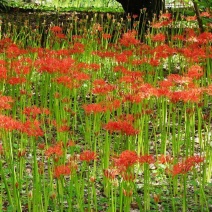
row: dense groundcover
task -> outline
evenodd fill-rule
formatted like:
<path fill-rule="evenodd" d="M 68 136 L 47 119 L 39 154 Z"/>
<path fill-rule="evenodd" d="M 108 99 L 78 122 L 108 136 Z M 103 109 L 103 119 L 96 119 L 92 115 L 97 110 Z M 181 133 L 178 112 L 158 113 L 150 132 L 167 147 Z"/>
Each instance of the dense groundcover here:
<path fill-rule="evenodd" d="M 211 132 L 212 114 L 211 110 L 212 100 L 212 35 L 210 25 L 205 26 L 205 33 L 200 33 L 196 23 L 196 17 L 162 13 L 159 18 L 145 26 L 135 21 L 131 21 L 137 17 L 126 17 L 122 18 L 123 14 L 111 13 L 51 13 L 13 11 L 13 13 L 1 13 L 0 50 L 0 182 L 1 190 L 0 205 L 2 211 L 71 211 L 75 212 L 94 211 L 122 212 L 137 211 L 197 211 L 212 211 L 211 181 L 212 171 L 212 139 Z M 211 18 L 210 12 L 202 12 L 200 17 Z"/>

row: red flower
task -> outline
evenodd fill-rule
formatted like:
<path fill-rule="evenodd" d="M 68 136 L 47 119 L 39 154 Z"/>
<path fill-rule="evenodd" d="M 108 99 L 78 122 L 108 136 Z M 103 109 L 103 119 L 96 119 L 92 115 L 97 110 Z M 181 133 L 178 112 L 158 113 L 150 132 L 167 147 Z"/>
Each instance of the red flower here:
<path fill-rule="evenodd" d="M 120 171 L 119 170 L 115 168 L 110 168 L 112 169 L 109 168 L 104 170 L 104 175 L 105 177 L 111 179 L 109 180 L 114 180 L 117 175 L 119 175 Z"/>
<path fill-rule="evenodd" d="M 83 108 L 86 114 L 97 113 L 105 112 L 106 110 L 106 109 L 105 105 L 103 105 L 100 103 L 93 103 L 91 104 L 83 105 Z"/>
<path fill-rule="evenodd" d="M 134 181 L 135 179 L 135 175 L 133 173 L 129 173 L 125 171 L 121 172 L 121 175 L 124 181 Z"/>
<path fill-rule="evenodd" d="M 152 164 L 156 161 L 155 160 L 153 155 L 142 155 L 144 156 L 140 156 L 139 159 L 139 163 L 143 164 L 144 163 Z"/>
<path fill-rule="evenodd" d="M 163 33 L 159 33 L 151 37 L 151 40 L 155 42 L 164 42 L 166 38 L 166 37 Z"/>
<path fill-rule="evenodd" d="M 83 104 L 83 108 L 86 114 L 97 113 L 103 113 L 109 110 L 110 111 L 116 110 L 116 109 L 120 108 L 121 104 L 120 100 L 113 100 L 115 101 L 111 101 L 95 103 L 84 105 Z"/>
<path fill-rule="evenodd" d="M 89 161 L 96 160 L 97 156 L 95 152 L 88 150 L 84 150 L 86 151 L 83 151 L 80 155 L 79 159 L 82 161 L 91 162 Z"/>
<path fill-rule="evenodd" d="M 204 158 L 197 155 L 198 156 L 192 156 L 188 158 L 183 162 L 178 163 L 173 166 L 172 173 L 173 177 L 179 174 L 185 174 L 192 169 L 192 167 L 204 161 Z"/>
<path fill-rule="evenodd" d="M 122 168 L 126 168 L 127 170 L 127 168 L 132 166 L 136 163 L 137 163 L 139 158 L 136 152 L 134 151 L 128 150 L 126 150 L 122 152 L 117 159 L 114 159 L 115 165 L 116 166 L 122 169 Z"/>
<path fill-rule="evenodd" d="M 7 96 L 0 96 L 0 110 L 9 109 L 11 109 L 11 103 L 12 103 L 15 101 L 11 98 L 13 97 Z"/>
<path fill-rule="evenodd" d="M 120 121 L 109 121 L 104 127 L 104 129 L 109 131 L 110 133 L 115 132 L 121 132 L 123 134 L 130 135 L 134 135 L 138 134 L 139 131 L 135 129 L 134 128 L 131 123 L 126 122 L 128 121 L 124 121 L 118 120 Z"/>
<path fill-rule="evenodd" d="M 187 16 L 186 19 L 188 21 L 195 21 L 197 19 L 196 16 Z"/>
<path fill-rule="evenodd" d="M 69 132 L 70 130 L 70 126 L 69 126 L 65 124 L 61 126 L 60 126 L 58 130 L 58 132 Z"/>
<path fill-rule="evenodd" d="M 0 80 L 5 80 L 7 77 L 7 70 L 4 66 L 0 66 Z"/>
<path fill-rule="evenodd" d="M 8 79 L 7 82 L 12 85 L 21 84 L 26 82 L 26 79 L 22 77 L 12 77 Z"/>
<path fill-rule="evenodd" d="M 168 96 L 173 103 L 175 103 L 179 101 L 182 101 L 186 103 L 187 102 L 192 102 L 196 103 L 200 101 L 202 92 L 203 92 L 203 90 L 196 88 L 191 89 L 182 91 L 169 92 Z"/>
<path fill-rule="evenodd" d="M 22 132 L 27 134 L 29 136 L 33 136 L 37 137 L 39 136 L 43 136 L 44 134 L 43 130 L 40 128 L 40 124 L 38 120 L 34 120 L 34 121 L 27 120 L 24 124 L 23 122 L 23 127 Z"/>
<path fill-rule="evenodd" d="M 172 160 L 171 159 L 170 155 L 161 155 L 157 158 L 158 160 L 158 162 L 162 164 L 167 163 L 168 163 Z"/>
<path fill-rule="evenodd" d="M 115 88 L 115 86 L 110 84 L 105 81 L 101 79 L 98 79 L 93 82 L 94 86 L 93 90 L 92 88 L 92 93 L 97 94 L 106 94 L 114 90 Z"/>
<path fill-rule="evenodd" d="M 102 34 L 102 38 L 106 39 L 110 39 L 112 36 L 110 34 L 104 33 Z"/>
<path fill-rule="evenodd" d="M 51 31 L 56 34 L 57 33 L 61 33 L 62 32 L 62 28 L 58 26 L 54 26 L 50 28 L 50 32 Z"/>
<path fill-rule="evenodd" d="M 39 114 L 46 114 L 46 115 L 50 114 L 50 111 L 48 109 L 44 108 L 38 108 L 38 107 L 34 105 L 30 107 L 25 107 L 23 111 L 23 115 L 24 114 L 30 117 L 31 116 L 32 118 L 36 118 Z"/>
<path fill-rule="evenodd" d="M 71 174 L 71 170 L 69 166 L 67 165 L 58 165 L 60 166 L 56 166 L 54 170 L 54 177 L 56 178 L 60 178 L 62 176 L 66 175 L 70 175 Z"/>
<path fill-rule="evenodd" d="M 188 73 L 185 75 L 194 79 L 198 79 L 203 76 L 203 68 L 201 66 L 197 65 L 192 65 L 190 68 L 189 66 Z"/>
<path fill-rule="evenodd" d="M 141 42 L 139 40 L 134 37 L 137 35 L 137 31 L 133 30 L 132 31 L 128 31 L 128 32 L 123 34 L 121 39 L 119 40 L 120 44 L 127 47 L 131 45 L 137 45 Z"/>
<path fill-rule="evenodd" d="M 75 142 L 71 140 L 69 140 L 66 145 L 67 147 L 71 147 L 75 146 Z"/>
<path fill-rule="evenodd" d="M 9 131 L 17 130 L 21 131 L 23 128 L 23 124 L 19 121 L 7 116 L 3 115 L 0 114 L 0 128 L 2 128 Z"/>
<path fill-rule="evenodd" d="M 203 12 L 201 12 L 200 16 L 203 17 L 211 17 L 211 14 L 209 12 L 205 11 Z"/>
<path fill-rule="evenodd" d="M 121 54 L 117 54 L 115 57 L 116 61 L 119 63 L 124 63 L 128 61 L 128 56 L 126 54 L 122 53 Z"/>
<path fill-rule="evenodd" d="M 161 14 L 159 18 L 162 19 L 169 19 L 167 20 L 171 19 L 172 15 L 172 14 L 167 12 L 162 14 Z"/>
<path fill-rule="evenodd" d="M 60 143 L 54 144 L 56 145 L 51 146 L 45 151 L 45 155 L 48 157 L 50 157 L 52 155 L 58 156 L 62 156 L 63 154 L 62 143 L 58 142 Z"/>
<path fill-rule="evenodd" d="M 57 33 L 56 36 L 58 39 L 66 39 L 66 35 L 62 33 Z"/>

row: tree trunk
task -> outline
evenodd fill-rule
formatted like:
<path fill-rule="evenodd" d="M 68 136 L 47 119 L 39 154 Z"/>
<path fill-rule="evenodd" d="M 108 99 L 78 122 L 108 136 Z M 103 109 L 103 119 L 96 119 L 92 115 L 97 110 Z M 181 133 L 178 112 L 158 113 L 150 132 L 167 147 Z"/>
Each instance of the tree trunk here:
<path fill-rule="evenodd" d="M 121 4 L 125 12 L 128 13 L 133 14 L 131 15 L 138 14 L 136 15 L 140 14 L 140 10 L 144 8 L 146 8 L 147 12 L 150 13 L 155 14 L 153 13 L 159 14 L 160 11 L 163 10 L 163 0 L 115 0 Z"/>
<path fill-rule="evenodd" d="M 121 4 L 126 14 L 134 15 L 138 15 L 139 17 L 141 9 L 146 8 L 146 12 L 148 15 L 148 19 L 152 19 L 152 18 L 154 14 L 159 15 L 159 14 L 162 9 L 163 12 L 164 8 L 164 4 L 163 0 L 115 0 Z"/>

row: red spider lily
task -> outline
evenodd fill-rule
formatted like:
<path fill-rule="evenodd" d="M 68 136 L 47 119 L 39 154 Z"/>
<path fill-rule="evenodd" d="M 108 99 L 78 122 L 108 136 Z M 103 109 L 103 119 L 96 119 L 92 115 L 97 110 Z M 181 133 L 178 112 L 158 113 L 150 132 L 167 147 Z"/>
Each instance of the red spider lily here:
<path fill-rule="evenodd" d="M 62 33 L 58 33 L 54 36 L 56 36 L 56 38 L 61 39 L 66 39 L 66 35 Z"/>
<path fill-rule="evenodd" d="M 133 195 L 133 191 L 131 190 L 129 190 L 123 189 L 123 192 L 124 196 L 129 197 L 131 197 Z"/>
<path fill-rule="evenodd" d="M 151 27 L 155 29 L 159 29 L 163 27 L 164 26 L 162 21 L 157 22 L 151 23 Z"/>
<path fill-rule="evenodd" d="M 86 114 L 97 113 L 103 113 L 109 110 L 110 111 L 116 110 L 116 109 L 120 108 L 121 104 L 121 101 L 119 100 L 113 100 L 115 101 L 111 101 L 95 103 L 84 105 L 82 106 Z"/>
<path fill-rule="evenodd" d="M 189 66 L 188 73 L 185 75 L 193 79 L 198 79 L 203 76 L 203 68 L 201 66 L 197 65 L 192 65 L 190 68 Z"/>
<path fill-rule="evenodd" d="M 70 130 L 70 126 L 69 126 L 65 124 L 66 125 L 63 125 L 58 128 L 58 132 L 69 132 Z"/>
<path fill-rule="evenodd" d="M 194 155 L 196 156 L 191 156 L 186 159 L 185 162 L 186 164 L 190 164 L 194 165 L 204 162 L 205 158 L 198 155 Z"/>
<path fill-rule="evenodd" d="M 151 54 L 155 56 L 156 59 L 166 58 L 173 55 L 177 52 L 176 49 L 172 48 L 169 46 L 165 44 L 161 44 L 163 45 L 159 45 L 154 48 L 151 52 Z"/>
<path fill-rule="evenodd" d="M 167 81 L 172 82 L 174 82 L 176 84 L 187 84 L 192 82 L 192 78 L 191 78 L 187 76 L 182 76 L 178 74 L 171 74 L 167 77 Z"/>
<path fill-rule="evenodd" d="M 2 115 L 0 113 L 0 128 L 2 128 L 8 131 L 11 131 L 16 130 L 21 131 L 23 128 L 23 124 L 19 121 L 12 118 L 8 116 Z"/>
<path fill-rule="evenodd" d="M 157 91 L 157 96 L 158 98 L 162 96 L 165 97 L 169 96 L 170 95 L 170 91 L 169 88 L 158 88 Z"/>
<path fill-rule="evenodd" d="M 142 155 L 144 156 L 140 156 L 139 159 L 139 163 L 143 164 L 144 163 L 152 164 L 155 163 L 155 159 L 153 155 Z"/>
<path fill-rule="evenodd" d="M 105 33 L 103 33 L 102 36 L 103 39 L 110 39 L 112 37 L 111 34 Z"/>
<path fill-rule="evenodd" d="M 123 168 L 126 169 L 133 166 L 133 165 L 137 163 L 139 158 L 136 152 L 134 151 L 128 150 L 126 150 L 124 151 L 120 154 L 118 158 L 114 159 L 114 162 L 115 166 L 122 170 Z"/>
<path fill-rule="evenodd" d="M 8 72 L 6 68 L 4 66 L 0 66 L 0 80 L 3 80 L 7 79 L 7 72 Z"/>
<path fill-rule="evenodd" d="M 81 42 L 76 42 L 76 44 L 75 42 L 73 46 L 69 51 L 70 54 L 79 54 L 84 52 L 85 51 L 85 47 L 84 44 L 80 43 Z"/>
<path fill-rule="evenodd" d="M 54 145 L 49 147 L 45 152 L 45 156 L 49 157 L 53 155 L 57 157 L 59 156 L 59 157 L 63 155 L 63 151 L 62 144 L 63 143 L 59 142 L 58 143 Z"/>
<path fill-rule="evenodd" d="M 115 55 L 115 58 L 118 63 L 126 63 L 127 62 L 129 57 L 126 55 L 126 54 L 123 53 Z"/>
<path fill-rule="evenodd" d="M 6 81 L 10 84 L 13 85 L 22 84 L 26 82 L 26 79 L 22 77 L 11 77 Z"/>
<path fill-rule="evenodd" d="M 174 86 L 174 83 L 171 81 L 167 79 L 164 79 L 166 80 L 160 81 L 158 82 L 159 86 L 163 88 L 169 88 Z"/>
<path fill-rule="evenodd" d="M 67 86 L 72 83 L 73 79 L 70 77 L 66 76 L 62 76 L 57 78 L 56 79 L 55 81 L 59 84 L 67 85 Z"/>
<path fill-rule="evenodd" d="M 105 106 L 106 104 L 106 109 L 110 111 L 112 111 L 116 110 L 121 107 L 121 100 L 115 99 L 116 100 L 106 102 Z"/>
<path fill-rule="evenodd" d="M 123 114 L 119 116 L 118 119 L 118 120 L 125 121 L 130 122 L 128 123 L 133 123 L 135 119 L 134 115 L 132 114 Z"/>
<path fill-rule="evenodd" d="M 101 65 L 96 63 L 92 63 L 88 65 L 88 69 L 91 69 L 95 71 L 99 70 L 101 67 Z"/>
<path fill-rule="evenodd" d="M 55 79 L 52 80 L 55 81 L 59 84 L 61 84 L 70 89 L 72 89 L 79 86 L 76 82 L 74 82 L 73 78 L 68 76 L 62 76 L 58 77 Z"/>
<path fill-rule="evenodd" d="M 166 38 L 166 37 L 163 33 L 159 33 L 153 36 L 151 36 L 151 40 L 155 42 L 164 42 Z"/>
<path fill-rule="evenodd" d="M 171 156 L 169 155 L 160 155 L 159 157 L 158 155 L 157 161 L 158 159 L 158 163 L 162 164 L 171 162 L 172 160 Z"/>
<path fill-rule="evenodd" d="M 124 171 L 120 173 L 122 174 L 121 175 L 124 181 L 129 181 L 127 182 L 131 181 L 134 181 L 135 179 L 135 175 L 133 173 L 129 173 L 125 171 Z"/>
<path fill-rule="evenodd" d="M 208 85 L 208 87 L 204 88 L 204 90 L 207 94 L 211 96 L 212 94 L 212 85 Z"/>
<path fill-rule="evenodd" d="M 43 143 L 38 143 L 38 147 L 40 150 L 44 150 L 45 146 L 45 144 Z"/>
<path fill-rule="evenodd" d="M 66 145 L 67 147 L 71 147 L 75 146 L 75 142 L 71 140 L 69 140 Z"/>
<path fill-rule="evenodd" d="M 104 105 L 101 104 L 103 103 L 93 103 L 91 104 L 83 105 L 83 108 L 86 114 L 97 113 L 105 112 L 106 110 L 106 106 Z"/>
<path fill-rule="evenodd" d="M 137 135 L 139 132 L 139 130 L 134 129 L 134 128 L 131 123 L 127 122 L 128 121 L 124 121 L 118 120 L 120 121 L 110 121 L 106 124 L 104 125 L 104 129 L 109 131 L 110 133 L 117 132 L 121 132 L 123 134 L 130 135 L 134 136 L 132 135 Z"/>
<path fill-rule="evenodd" d="M 197 19 L 197 17 L 195 16 L 188 16 L 184 18 L 187 20 L 185 21 L 196 21 Z"/>
<path fill-rule="evenodd" d="M 137 104 L 141 102 L 146 98 L 147 98 L 147 95 L 141 92 L 140 93 L 132 94 L 128 94 L 124 95 L 123 103 L 124 102 L 128 102 L 128 101 L 133 103 L 137 103 Z"/>
<path fill-rule="evenodd" d="M 113 69 L 114 72 L 122 72 L 124 74 L 131 72 L 123 66 L 121 65 L 116 65 L 118 66 L 114 66 Z"/>
<path fill-rule="evenodd" d="M 13 44 L 9 46 L 6 51 L 6 54 L 8 58 L 17 58 L 17 57 L 27 53 L 27 51 L 19 48 L 17 45 Z"/>
<path fill-rule="evenodd" d="M 23 110 L 23 114 L 27 115 L 28 117 L 32 117 L 34 120 L 39 114 L 43 114 L 48 115 L 50 114 L 50 111 L 46 108 L 38 108 L 38 107 L 34 105 L 30 107 L 25 107 Z"/>
<path fill-rule="evenodd" d="M 160 62 L 158 59 L 150 58 L 148 62 L 151 66 L 155 67 L 159 66 Z M 154 73 L 153 72 L 153 74 L 154 74 Z"/>
<path fill-rule="evenodd" d="M 34 121 L 27 120 L 24 124 L 23 122 L 23 127 L 22 132 L 27 134 L 29 136 L 33 136 L 37 137 L 39 136 L 43 136 L 44 134 L 43 130 L 40 128 L 40 124 L 38 120 L 32 120 Z"/>
<path fill-rule="evenodd" d="M 1 54 L 3 51 L 4 50 L 7 48 L 9 48 L 7 47 L 13 44 L 13 41 L 9 38 L 3 38 L 5 39 L 1 39 L 0 42 L 0 50 Z"/>
<path fill-rule="evenodd" d="M 72 75 L 75 80 L 83 81 L 88 80 L 90 79 L 90 75 L 86 74 L 87 73 L 79 72 L 79 71 L 72 74 Z"/>
<path fill-rule="evenodd" d="M 59 178 L 62 176 L 69 175 L 71 174 L 71 170 L 69 166 L 67 165 L 58 165 L 60 166 L 56 166 L 54 170 L 54 177 L 58 179 Z"/>
<path fill-rule="evenodd" d="M 211 17 L 211 14 L 209 12 L 205 11 L 203 12 L 201 12 L 200 16 L 203 17 L 209 17 L 207 18 Z"/>
<path fill-rule="evenodd" d="M 140 41 L 134 37 L 137 35 L 137 31 L 133 30 L 132 31 L 128 31 L 128 32 L 123 34 L 121 39 L 119 41 L 120 44 L 124 46 L 128 47 L 132 45 L 136 45 L 140 44 Z"/>
<path fill-rule="evenodd" d="M 205 33 L 201 33 L 198 37 L 198 42 L 201 44 L 207 44 L 207 43 L 212 41 L 212 33 L 210 32 L 203 32 Z"/>
<path fill-rule="evenodd" d="M 97 156 L 95 152 L 88 150 L 84 150 L 86 151 L 83 151 L 80 155 L 79 159 L 82 161 L 91 162 L 89 161 L 96 160 Z"/>
<path fill-rule="evenodd" d="M 50 32 L 51 31 L 54 33 L 61 33 L 62 32 L 62 28 L 58 26 L 54 26 L 50 28 Z"/>
<path fill-rule="evenodd" d="M 202 48 L 192 48 L 186 47 L 188 48 L 181 48 L 180 51 L 182 53 L 184 57 L 188 58 L 189 60 L 197 63 L 200 62 L 206 58 L 206 51 Z"/>
<path fill-rule="evenodd" d="M 167 12 L 162 14 L 158 17 L 161 19 L 171 19 L 172 15 L 173 14 Z"/>
<path fill-rule="evenodd" d="M 171 40 L 175 40 L 184 41 L 184 39 L 185 39 L 183 35 L 179 35 L 177 34 L 178 35 L 173 35 Z"/>
<path fill-rule="evenodd" d="M 35 66 L 37 67 L 38 72 L 47 72 L 51 74 L 58 72 L 59 73 L 65 74 L 69 74 L 70 73 L 70 69 L 74 67 L 74 63 L 75 61 L 71 58 L 66 58 L 60 59 L 52 57 L 48 56 L 42 57 L 41 58 L 36 60 L 35 62 Z"/>
<path fill-rule="evenodd" d="M 185 174 L 190 171 L 193 167 L 194 166 L 200 163 L 204 162 L 204 158 L 197 155 L 198 156 L 192 156 L 188 158 L 183 162 L 178 163 L 174 165 L 172 171 L 172 175 L 173 177 L 179 174 Z"/>
<path fill-rule="evenodd" d="M 131 72 L 126 70 L 125 74 L 127 74 L 119 79 L 120 82 L 131 83 L 135 83 L 133 84 L 138 83 L 140 84 L 141 82 L 143 85 L 143 73 L 136 71 Z"/>
<path fill-rule="evenodd" d="M 118 176 L 120 172 L 121 171 L 115 168 L 107 168 L 109 169 L 105 169 L 104 172 L 104 176 L 109 179 L 112 180 L 113 180 L 117 177 L 115 176 Z"/>
<path fill-rule="evenodd" d="M 197 103 L 201 100 L 201 96 L 203 91 L 202 89 L 194 88 L 192 89 L 181 91 L 170 92 L 168 96 L 169 99 L 170 97 L 170 100 L 174 103 L 181 101 L 186 102 L 192 102 Z"/>
<path fill-rule="evenodd" d="M 115 54 L 114 52 L 106 51 L 105 52 L 101 51 L 96 51 L 91 53 L 94 55 L 97 55 L 102 58 L 112 58 L 116 55 Z"/>
<path fill-rule="evenodd" d="M 15 101 L 11 98 L 13 97 L 7 96 L 0 96 L 0 110 L 6 110 L 4 109 L 8 110 L 11 109 L 11 103 L 12 103 Z"/>
<path fill-rule="evenodd" d="M 107 93 L 112 91 L 115 90 L 115 86 L 110 84 L 105 81 L 101 79 L 98 79 L 93 82 L 94 86 L 93 90 L 92 88 L 92 93 L 97 94 L 107 94 Z"/>

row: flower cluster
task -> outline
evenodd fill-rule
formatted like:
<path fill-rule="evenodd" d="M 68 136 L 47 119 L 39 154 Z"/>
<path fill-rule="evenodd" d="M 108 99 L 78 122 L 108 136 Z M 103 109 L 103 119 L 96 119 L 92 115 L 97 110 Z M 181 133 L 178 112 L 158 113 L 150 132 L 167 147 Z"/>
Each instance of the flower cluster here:
<path fill-rule="evenodd" d="M 181 174 L 185 174 L 189 172 L 192 168 L 193 167 L 198 164 L 204 162 L 204 158 L 197 155 L 196 156 L 192 156 L 187 158 L 185 161 L 181 162 L 178 163 L 174 165 L 172 171 L 172 175 L 175 176 Z"/>
<path fill-rule="evenodd" d="M 123 121 L 119 120 L 120 121 L 110 121 L 106 124 L 104 125 L 104 129 L 109 131 L 110 133 L 117 132 L 123 134 L 131 136 L 130 135 L 134 136 L 132 135 L 137 135 L 139 132 L 139 130 L 136 130 L 133 126 L 132 124 L 127 121 Z"/>

